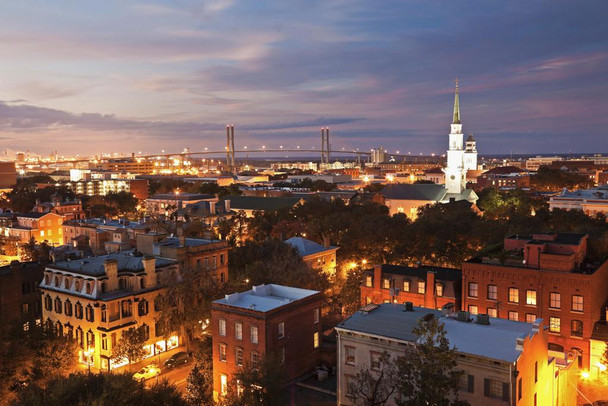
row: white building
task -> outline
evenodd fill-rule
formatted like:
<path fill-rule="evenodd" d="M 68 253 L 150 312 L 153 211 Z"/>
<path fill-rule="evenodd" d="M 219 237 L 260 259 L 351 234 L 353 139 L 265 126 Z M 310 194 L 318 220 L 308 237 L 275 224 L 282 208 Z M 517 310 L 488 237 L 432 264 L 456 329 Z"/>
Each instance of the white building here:
<path fill-rule="evenodd" d="M 550 197 L 549 206 L 551 210 L 555 209 L 572 210 L 580 210 L 588 215 L 593 216 L 599 213 L 603 213 L 608 214 L 608 186 L 602 186 L 600 187 L 583 190 L 569 191 L 565 188 L 559 195 Z"/>
<path fill-rule="evenodd" d="M 555 161 L 560 161 L 564 159 L 558 156 L 548 157 L 537 156 L 533 158 L 526 160 L 525 168 L 530 171 L 537 171 L 541 165 L 549 165 Z"/>
<path fill-rule="evenodd" d="M 451 131 L 449 135 L 449 147 L 447 153 L 447 165 L 444 169 L 445 177 L 445 186 L 449 193 L 453 193 L 460 194 L 466 187 L 466 176 L 467 170 L 477 170 L 477 157 L 476 142 L 472 135 L 468 136 L 465 147 L 460 117 L 459 100 L 459 92 L 458 81 L 456 81 L 456 86 L 454 106 L 453 121 L 451 125 Z"/>

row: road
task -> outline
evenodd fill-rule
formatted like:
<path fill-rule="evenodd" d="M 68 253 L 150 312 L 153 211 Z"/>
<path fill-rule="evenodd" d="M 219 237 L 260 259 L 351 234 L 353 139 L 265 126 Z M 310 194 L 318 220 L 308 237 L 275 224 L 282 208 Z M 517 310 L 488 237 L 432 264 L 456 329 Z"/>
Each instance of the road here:
<path fill-rule="evenodd" d="M 186 392 L 187 378 L 194 364 L 194 360 L 191 359 L 187 364 L 183 365 L 170 369 L 166 369 L 162 368 L 161 373 L 158 377 L 158 381 L 165 379 L 170 383 L 174 384 L 183 395 Z M 157 380 L 153 378 L 146 381 L 146 387 L 152 386 Z"/>

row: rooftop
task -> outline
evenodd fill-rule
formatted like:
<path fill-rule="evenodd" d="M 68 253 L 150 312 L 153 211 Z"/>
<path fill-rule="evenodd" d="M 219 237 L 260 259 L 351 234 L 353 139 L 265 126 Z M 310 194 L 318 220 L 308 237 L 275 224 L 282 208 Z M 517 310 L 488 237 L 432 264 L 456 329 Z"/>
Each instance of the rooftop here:
<path fill-rule="evenodd" d="M 526 241 L 530 244 L 540 244 L 547 243 L 567 245 L 580 245 L 582 241 L 587 234 L 581 233 L 563 233 L 547 232 L 545 233 L 519 235 L 512 235 L 504 238 L 510 240 L 521 240 Z"/>
<path fill-rule="evenodd" d="M 323 245 L 302 237 L 293 237 L 286 240 L 285 239 L 285 243 L 290 245 L 296 248 L 300 256 L 306 256 L 326 251 L 330 251 L 335 249 L 339 247 L 332 246 L 326 247 Z"/>
<path fill-rule="evenodd" d="M 215 197 L 214 195 L 204 194 L 198 194 L 182 193 L 178 194 L 170 193 L 166 193 L 164 194 L 156 194 L 148 198 L 148 200 L 177 200 L 186 201 L 197 200 L 214 199 Z"/>
<path fill-rule="evenodd" d="M 185 238 L 185 247 L 193 247 L 200 246 L 222 242 L 222 240 L 209 239 L 195 238 Z M 180 247 L 180 242 L 178 237 L 169 237 L 157 243 L 159 245 L 165 246 Z"/>
<path fill-rule="evenodd" d="M 456 347 L 458 352 L 470 354 L 501 361 L 514 362 L 518 359 L 522 351 L 516 348 L 517 339 L 533 334 L 534 324 L 513 321 L 502 319 L 490 318 L 490 324 L 486 325 L 459 321 L 451 317 L 442 317 L 441 311 L 413 306 L 413 311 L 404 311 L 404 305 L 389 303 L 380 305 L 368 311 L 358 311 L 338 326 L 336 328 L 390 338 L 397 340 L 413 342 L 418 339 L 412 331 L 417 326 L 419 320 L 430 314 L 438 318 L 440 322 L 445 324 L 446 335 L 452 347 Z"/>
<path fill-rule="evenodd" d="M 453 281 L 457 281 L 461 280 L 462 272 L 460 269 L 439 267 L 424 265 L 413 267 L 401 265 L 396 265 L 382 264 L 381 269 L 382 273 L 401 275 L 421 278 L 425 279 L 428 271 L 436 271 L 435 280 Z M 370 272 L 374 272 L 371 268 Z"/>
<path fill-rule="evenodd" d="M 317 291 L 297 288 L 279 285 L 270 284 L 255 286 L 250 290 L 243 292 L 226 295 L 225 298 L 214 301 L 213 303 L 263 312 L 267 312 L 289 304 L 295 301 L 307 298 L 320 292 Z"/>
<path fill-rule="evenodd" d="M 600 200 L 608 200 L 608 185 L 604 185 L 596 188 L 585 189 L 581 189 L 572 191 L 565 189 L 558 195 L 552 198 L 555 199 L 559 199 L 563 198 L 572 199 Z"/>
<path fill-rule="evenodd" d="M 269 197 L 247 196 L 228 195 L 223 198 L 220 204 L 224 204 L 224 201 L 229 200 L 231 209 L 270 211 L 293 207 L 302 200 L 298 197 Z"/>
<path fill-rule="evenodd" d="M 108 260 L 116 260 L 118 264 L 118 272 L 144 272 L 143 261 L 144 257 L 134 255 L 134 249 L 112 254 L 67 261 L 58 261 L 53 264 L 49 264 L 48 267 L 77 273 L 90 276 L 101 276 L 105 275 L 104 261 Z M 156 268 L 162 267 L 177 263 L 176 261 L 165 258 L 156 257 Z"/>

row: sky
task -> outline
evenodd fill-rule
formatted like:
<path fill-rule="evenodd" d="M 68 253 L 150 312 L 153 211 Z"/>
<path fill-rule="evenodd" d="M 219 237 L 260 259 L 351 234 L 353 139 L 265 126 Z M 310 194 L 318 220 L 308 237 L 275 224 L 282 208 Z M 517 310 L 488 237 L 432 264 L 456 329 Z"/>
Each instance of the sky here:
<path fill-rule="evenodd" d="M 0 146 L 10 154 L 16 151 L 89 155 L 104 152 L 124 153 L 216 149 L 225 147 L 225 124 L 235 124 L 235 147 L 320 147 L 320 127 L 329 125 L 333 149 L 368 149 L 378 147 L 416 154 L 445 153 L 453 107 L 454 79 L 459 77 L 461 114 L 464 132 L 474 134 L 481 154 L 596 152 L 608 152 L 608 23 L 608 1 L 515 1 L 459 0 L 441 1 L 285 0 L 279 1 L 243 0 L 171 1 L 3 0 L 0 6 Z"/>

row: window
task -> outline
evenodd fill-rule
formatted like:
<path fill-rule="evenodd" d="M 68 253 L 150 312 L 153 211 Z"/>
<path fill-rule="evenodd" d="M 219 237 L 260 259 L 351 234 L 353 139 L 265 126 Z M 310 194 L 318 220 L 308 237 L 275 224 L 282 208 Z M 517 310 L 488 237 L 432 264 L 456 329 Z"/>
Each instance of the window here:
<path fill-rule="evenodd" d="M 281 364 L 285 365 L 285 348 L 281 348 L 280 351 L 280 358 Z"/>
<path fill-rule="evenodd" d="M 62 312 L 62 302 L 60 298 L 58 296 L 55 300 L 54 305 L 55 303 L 55 312 L 59 314 L 63 313 Z"/>
<path fill-rule="evenodd" d="M 107 336 L 104 332 L 104 334 L 102 334 L 101 342 L 101 346 L 103 350 L 107 350 L 108 349 L 107 342 Z"/>
<path fill-rule="evenodd" d="M 145 298 L 138 303 L 138 315 L 141 316 L 147 315 L 149 311 L 149 303 Z"/>
<path fill-rule="evenodd" d="M 535 314 L 527 313 L 526 316 L 526 323 L 534 323 L 535 319 L 536 321 L 536 316 Z"/>
<path fill-rule="evenodd" d="M 50 311 L 52 311 L 52 308 L 53 306 L 51 297 L 48 295 L 46 295 L 45 298 L 44 303 L 45 301 L 45 310 Z"/>
<path fill-rule="evenodd" d="M 561 294 L 556 292 L 551 292 L 550 295 L 550 302 L 549 307 L 553 309 L 560 309 L 561 307 Z"/>
<path fill-rule="evenodd" d="M 527 290 L 526 293 L 526 305 L 529 305 L 536 306 L 537 301 L 536 298 L 536 290 Z"/>
<path fill-rule="evenodd" d="M 319 323 L 320 318 L 319 309 L 317 308 L 318 309 L 314 309 L 313 314 L 313 324 L 315 324 Z"/>
<path fill-rule="evenodd" d="M 25 317 L 28 315 L 29 315 L 29 305 L 28 303 L 24 303 L 23 305 L 22 303 L 22 316 Z M 26 329 L 25 331 L 27 331 Z"/>
<path fill-rule="evenodd" d="M 212 258 L 212 269 L 214 269 L 214 271 L 217 267 L 217 258 L 218 257 L 214 256 Z"/>
<path fill-rule="evenodd" d="M 226 396 L 227 394 L 227 375 L 222 374 L 220 377 L 221 389 L 221 396 Z"/>
<path fill-rule="evenodd" d="M 220 254 L 220 265 L 224 265 L 225 263 L 225 258 L 224 254 Z"/>
<path fill-rule="evenodd" d="M 487 298 L 490 300 L 497 300 L 497 286 L 495 285 L 488 285 L 487 290 Z"/>
<path fill-rule="evenodd" d="M 518 396 L 518 400 L 521 400 L 522 396 L 522 378 L 519 378 L 518 381 L 518 390 L 517 388 Z"/>
<path fill-rule="evenodd" d="M 64 287 L 65 289 L 69 289 L 69 281 L 67 277 L 64 280 Z"/>
<path fill-rule="evenodd" d="M 426 283 L 423 281 L 419 281 L 418 284 L 418 293 L 421 294 L 425 294 L 426 290 Z"/>
<path fill-rule="evenodd" d="M 357 384 L 354 377 L 352 376 L 345 376 L 346 378 L 346 396 L 350 397 L 354 397 L 356 393 L 357 389 Z"/>
<path fill-rule="evenodd" d="M 386 278 L 385 277 L 382 281 L 382 289 L 390 289 L 390 279 Z"/>
<path fill-rule="evenodd" d="M 319 332 L 315 332 L 313 335 L 313 346 L 316 350 L 317 347 L 318 349 L 320 344 L 319 337 Z"/>
<path fill-rule="evenodd" d="M 572 298 L 572 311 L 576 311 L 581 312 L 583 311 L 583 296 L 577 295 L 573 295 Z"/>
<path fill-rule="evenodd" d="M 64 306 L 64 311 L 67 317 L 68 316 L 72 316 L 72 305 L 70 300 L 69 299 L 65 301 Z"/>
<path fill-rule="evenodd" d="M 513 303 L 519 303 L 519 290 L 516 288 L 509 288 L 509 293 L 508 302 Z"/>
<path fill-rule="evenodd" d="M 578 320 L 572 320 L 571 325 L 571 335 L 577 337 L 582 337 L 583 335 L 583 325 L 582 321 Z"/>
<path fill-rule="evenodd" d="M 435 286 L 436 296 L 441 297 L 443 296 L 443 284 L 441 283 L 436 283 Z"/>
<path fill-rule="evenodd" d="M 251 363 L 254 368 L 255 368 L 258 366 L 259 362 L 259 354 L 256 352 L 252 352 L 251 355 Z"/>
<path fill-rule="evenodd" d="M 474 393 L 474 376 L 469 374 L 465 374 L 462 370 L 461 373 L 459 381 L 459 387 L 462 391 L 466 391 L 470 393 Z"/>
<path fill-rule="evenodd" d="M 235 361 L 237 366 L 242 366 L 243 364 L 243 349 L 241 348 L 237 348 L 236 350 L 235 357 Z"/>
<path fill-rule="evenodd" d="M 495 318 L 499 317 L 498 316 L 497 309 L 495 308 L 487 308 L 487 312 L 488 316 Z"/>
<path fill-rule="evenodd" d="M 226 320 L 224 319 L 219 319 L 219 335 L 222 336 L 226 336 Z"/>
<path fill-rule="evenodd" d="M 471 297 L 478 297 L 478 284 L 474 282 L 470 282 L 468 288 L 468 296 Z"/>
<path fill-rule="evenodd" d="M 410 290 L 410 282 L 409 280 L 405 280 L 403 283 L 403 291 L 405 292 L 409 292 Z"/>
<path fill-rule="evenodd" d="M 345 346 L 345 364 L 351 365 L 355 365 L 355 348 L 353 347 Z"/>
<path fill-rule="evenodd" d="M 82 306 L 78 301 L 75 306 L 75 317 L 79 319 L 82 319 L 83 317 L 83 308 Z"/>
<path fill-rule="evenodd" d="M 381 369 L 381 365 L 380 358 L 381 354 L 377 352 L 371 351 L 370 352 L 370 365 L 372 370 L 374 370 L 378 371 Z"/>
<path fill-rule="evenodd" d="M 256 326 L 251 326 L 250 330 L 251 342 L 257 344 L 258 342 L 258 327 Z"/>
<path fill-rule="evenodd" d="M 509 311 L 508 314 L 508 319 L 513 321 L 517 321 L 519 320 L 518 313 L 519 312 L 513 311 Z"/>
<path fill-rule="evenodd" d="M 468 310 L 471 315 L 475 315 L 478 314 L 478 307 L 475 305 L 469 305 L 468 308 Z"/>
<path fill-rule="evenodd" d="M 497 398 L 505 400 L 508 400 L 508 389 L 506 394 L 503 390 L 505 386 L 508 386 L 508 384 L 505 385 L 503 382 L 495 379 L 491 379 L 485 378 L 484 381 L 484 396 L 489 397 Z"/>
<path fill-rule="evenodd" d="M 92 306 L 91 305 L 87 305 L 85 313 L 86 313 L 85 316 L 87 321 L 92 322 L 94 321 L 94 311 Z"/>
<path fill-rule="evenodd" d="M 535 362 L 534 377 L 534 381 L 535 383 L 538 382 L 538 361 Z"/>
<path fill-rule="evenodd" d="M 75 291 L 80 292 L 81 288 L 81 282 L 78 280 L 76 280 L 75 283 Z"/>
<path fill-rule="evenodd" d="M 242 340 L 242 323 L 240 322 L 235 322 L 235 338 L 238 340 Z"/>
<path fill-rule="evenodd" d="M 278 324 L 278 338 L 280 339 L 284 337 L 284 322 L 282 322 Z"/>
<path fill-rule="evenodd" d="M 227 347 L 226 344 L 225 344 L 221 343 L 223 344 L 219 344 L 219 360 L 222 362 L 226 362 Z"/>
<path fill-rule="evenodd" d="M 561 329 L 561 322 L 560 318 L 556 317 L 549 317 L 549 331 L 552 332 L 556 333 L 560 333 Z"/>
<path fill-rule="evenodd" d="M 372 287 L 373 285 L 373 280 L 372 276 L 368 275 L 366 276 L 365 285 L 367 287 Z"/>
<path fill-rule="evenodd" d="M 95 346 L 95 334 L 90 330 L 88 330 L 87 335 L 87 348 L 94 348 Z"/>

